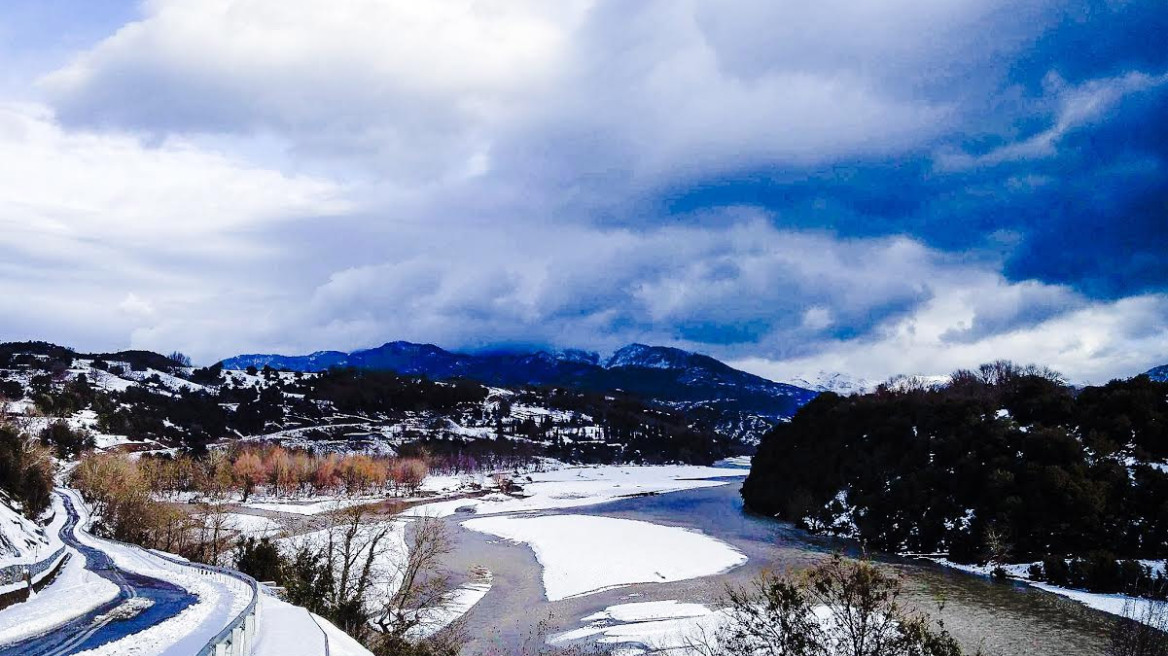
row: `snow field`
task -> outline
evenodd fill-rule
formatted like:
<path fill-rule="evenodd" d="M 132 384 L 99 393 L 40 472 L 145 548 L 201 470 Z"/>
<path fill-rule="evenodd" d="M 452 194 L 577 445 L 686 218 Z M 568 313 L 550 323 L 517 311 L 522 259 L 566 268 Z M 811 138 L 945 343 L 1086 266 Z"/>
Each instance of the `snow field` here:
<path fill-rule="evenodd" d="M 725 611 L 712 610 L 702 605 L 669 600 L 664 601 L 622 604 L 611 606 L 600 612 L 583 618 L 589 625 L 552 636 L 547 642 L 556 645 L 572 643 L 590 639 L 601 644 L 626 645 L 620 653 L 635 654 L 657 652 L 681 655 L 695 653 L 690 647 L 690 643 L 713 635 L 726 620 Z"/>
<path fill-rule="evenodd" d="M 576 467 L 530 474 L 531 482 L 527 482 L 524 475 L 517 480 L 523 487 L 523 496 L 492 495 L 469 499 L 461 499 L 432 503 L 412 508 L 403 514 L 414 516 L 435 516 L 442 517 L 464 512 L 481 515 L 571 508 L 599 504 L 625 497 L 646 494 L 654 494 L 725 485 L 725 481 L 709 480 L 713 478 L 745 476 L 745 472 L 741 469 L 689 466 L 640 467 L 636 466 L 610 466 L 606 467 Z"/>
<path fill-rule="evenodd" d="M 659 525 L 641 521 L 582 515 L 552 515 L 539 517 L 498 517 L 475 519 L 463 522 L 463 526 L 471 530 L 529 544 L 544 569 L 543 582 L 547 599 L 554 601 L 636 583 L 669 582 L 722 573 L 743 564 L 747 558 L 732 546 L 694 530 Z"/>
<path fill-rule="evenodd" d="M 257 537 L 272 537 L 281 533 L 284 529 L 279 523 L 267 517 L 238 513 L 231 513 L 226 516 L 225 528 L 238 532 L 244 536 Z"/>

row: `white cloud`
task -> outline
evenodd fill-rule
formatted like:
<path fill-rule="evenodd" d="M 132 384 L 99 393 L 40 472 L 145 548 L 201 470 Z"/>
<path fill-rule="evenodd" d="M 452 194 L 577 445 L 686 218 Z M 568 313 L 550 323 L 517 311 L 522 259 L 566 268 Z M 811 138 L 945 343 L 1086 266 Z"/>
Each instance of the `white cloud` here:
<path fill-rule="evenodd" d="M 968 325 L 976 315 L 975 307 L 1001 301 L 1009 304 L 1018 291 L 1015 286 L 988 276 L 963 286 L 939 288 L 933 299 L 908 316 L 897 318 L 866 338 L 820 344 L 816 355 L 783 361 L 757 357 L 740 359 L 733 364 L 758 374 L 782 381 L 811 371 L 838 371 L 880 382 L 894 375 L 946 375 L 960 368 L 972 368 L 982 363 L 1003 359 L 1049 366 L 1081 384 L 1102 384 L 1114 378 L 1125 378 L 1144 371 L 1168 358 L 1168 295 L 1152 294 L 1105 302 L 1080 302 L 1077 307 L 1040 322 L 955 343 L 947 335 Z"/>
<path fill-rule="evenodd" d="M 990 0 L 784 3 L 754 1 L 494 0 L 338 0 L 320 4 L 282 0 L 147 0 L 140 16 L 40 81 L 51 110 L 35 105 L 0 104 L 0 280 L 9 336 L 47 337 L 79 345 L 103 340 L 166 351 L 178 348 L 205 362 L 241 351 L 304 351 L 367 346 L 391 339 L 430 341 L 455 348 L 519 342 L 609 348 L 634 340 L 672 344 L 740 360 L 765 373 L 808 362 L 876 378 L 901 371 L 927 373 L 1004 356 L 1059 366 L 1080 379 L 1120 371 L 1164 347 L 1159 328 L 1131 329 L 1166 315 L 1160 296 L 1096 304 L 1063 287 L 1003 279 L 999 262 L 967 262 L 906 237 L 842 239 L 833 234 L 776 228 L 786 218 L 735 207 L 698 216 L 665 217 L 656 200 L 697 180 L 767 166 L 798 172 L 808 165 L 923 152 L 954 129 L 969 101 L 1000 81 L 987 72 L 1057 16 L 1051 2 Z M 1070 87 L 1052 78 L 1047 103 L 1054 127 L 996 158 L 1041 156 L 1069 131 L 1095 120 L 1123 97 L 1164 80 L 1135 75 Z M 1045 182 L 1033 175 L 1011 179 L 1021 188 Z"/>
<path fill-rule="evenodd" d="M 132 329 L 178 309 L 198 314 L 216 311 L 215 297 L 237 285 L 252 286 L 281 275 L 267 268 L 279 254 L 267 244 L 261 232 L 300 221 L 318 221 L 351 209 L 342 188 L 334 183 L 262 169 L 219 153 L 207 152 L 181 140 L 168 140 L 156 146 L 145 146 L 130 135 L 63 130 L 43 107 L 0 103 L 0 246 L 5 252 L 0 271 L 6 293 L 0 296 L 0 310 L 6 314 L 6 337 L 35 337 L 46 333 L 74 343 L 91 343 L 90 334 L 125 345 Z"/>
<path fill-rule="evenodd" d="M 476 0 L 338 0 L 325 4 L 264 0 L 153 0 L 142 5 L 144 15 L 42 80 L 42 86 L 68 125 L 117 125 L 157 133 L 278 134 L 298 158 L 334 159 L 414 184 L 479 175 L 500 166 L 504 175 L 569 185 L 583 176 L 634 175 L 643 185 L 772 162 L 822 162 L 838 156 L 890 153 L 917 147 L 948 128 L 953 102 L 919 93 L 942 69 L 957 77 L 1002 48 L 1008 48 L 1042 25 L 1046 2 L 956 2 L 896 9 L 881 3 L 822 3 L 798 6 L 743 0 L 729 5 L 698 0 L 636 3 L 602 0 L 559 2 Z M 968 38 L 968 28 L 1001 21 L 1004 6 L 1033 20 L 1023 29 L 1003 26 L 993 43 Z"/>

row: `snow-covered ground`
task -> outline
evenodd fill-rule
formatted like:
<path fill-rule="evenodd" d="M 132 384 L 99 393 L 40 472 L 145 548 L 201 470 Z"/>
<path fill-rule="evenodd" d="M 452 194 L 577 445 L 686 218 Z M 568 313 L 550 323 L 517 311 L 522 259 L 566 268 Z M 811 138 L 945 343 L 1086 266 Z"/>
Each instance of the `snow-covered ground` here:
<path fill-rule="evenodd" d="M 86 656 L 183 656 L 195 653 L 209 640 L 232 621 L 248 604 L 252 595 L 252 589 L 238 578 L 222 575 L 208 575 L 201 571 L 168 561 L 144 549 L 96 538 L 82 530 L 87 518 L 85 507 L 78 494 L 70 492 L 74 504 L 83 517 L 73 532 L 80 542 L 101 550 L 108 555 L 120 569 L 168 581 L 185 589 L 197 597 L 197 601 L 175 616 L 138 633 L 82 653 Z"/>
<path fill-rule="evenodd" d="M 47 587 L 27 601 L 0 610 L 0 645 L 15 642 L 41 633 L 86 613 L 116 597 L 118 590 L 116 585 L 86 569 L 84 556 L 70 548 L 70 556 L 56 579 Z"/>
<path fill-rule="evenodd" d="M 267 517 L 238 513 L 231 513 L 226 516 L 225 528 L 236 531 L 245 536 L 257 537 L 275 537 L 283 531 L 283 527 L 277 522 Z"/>
<path fill-rule="evenodd" d="M 328 651 L 333 654 L 341 653 L 334 648 L 323 627 L 306 609 L 289 604 L 269 595 L 261 595 L 259 602 L 259 617 L 252 656 L 323 656 L 326 652 L 326 641 Z M 359 656 L 366 656 L 370 653 L 362 648 Z M 356 656 L 359 652 L 350 652 Z"/>
<path fill-rule="evenodd" d="M 470 520 L 463 523 L 465 528 L 529 544 L 544 569 L 543 581 L 547 599 L 553 601 L 635 583 L 669 582 L 721 573 L 745 563 L 746 557 L 732 546 L 697 531 L 633 520 L 581 515 L 552 515 L 539 517 L 495 517 Z"/>
<path fill-rule="evenodd" d="M 290 501 L 251 501 L 239 505 L 247 508 L 304 515 L 315 515 L 342 509 L 353 506 L 380 502 L 386 499 L 382 496 L 376 497 L 344 498 L 333 498 L 322 500 Z"/>
<path fill-rule="evenodd" d="M 60 500 L 54 497 L 50 511 L 52 518 L 48 525 L 42 526 L 26 518 L 9 504 L 6 497 L 0 495 L 0 567 L 19 564 L 30 564 L 48 557 L 61 546 L 59 531 L 67 519 L 67 515 Z"/>
<path fill-rule="evenodd" d="M 412 638 L 424 638 L 435 634 L 443 629 L 465 614 L 484 597 L 490 591 L 492 584 L 492 574 L 488 571 L 480 573 L 474 580 L 459 587 L 445 604 L 420 615 L 422 623 L 409 634 Z"/>
<path fill-rule="evenodd" d="M 459 499 L 427 504 L 410 509 L 407 514 L 418 516 L 447 516 L 457 512 L 481 515 L 572 508 L 598 504 L 630 496 L 654 494 L 725 485 L 726 481 L 710 480 L 716 478 L 745 476 L 745 471 L 741 469 L 675 465 L 650 467 L 627 466 L 570 467 L 548 472 L 533 473 L 516 481 L 523 486 L 522 496 L 496 494 L 470 499 Z"/>
<path fill-rule="evenodd" d="M 556 645 L 589 640 L 604 644 L 622 646 L 621 654 L 634 654 L 648 652 L 679 655 L 697 653 L 690 649 L 691 644 L 711 638 L 726 619 L 725 611 L 710 609 L 702 605 L 669 600 L 665 601 L 620 604 L 608 607 L 604 611 L 585 617 L 581 621 L 588 624 L 580 628 L 551 636 L 549 643 Z"/>

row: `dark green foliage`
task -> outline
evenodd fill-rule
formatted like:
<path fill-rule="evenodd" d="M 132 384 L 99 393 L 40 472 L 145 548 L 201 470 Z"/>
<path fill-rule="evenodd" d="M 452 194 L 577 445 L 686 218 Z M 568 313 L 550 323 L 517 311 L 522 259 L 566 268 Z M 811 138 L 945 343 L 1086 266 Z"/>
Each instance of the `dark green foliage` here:
<path fill-rule="evenodd" d="M 96 354 L 88 357 L 113 362 L 121 362 L 128 363 L 133 371 L 144 371 L 148 369 L 153 369 L 161 371 L 169 371 L 183 364 L 168 357 L 155 352 L 140 350 L 128 350 L 111 353 Z"/>
<path fill-rule="evenodd" d="M 1086 589 L 1098 592 L 1134 594 L 1159 599 L 1168 599 L 1168 581 L 1162 573 L 1153 573 L 1151 568 L 1133 560 L 1117 560 L 1111 552 L 1094 552 L 1085 557 L 1069 559 L 1050 557 L 1044 558 L 1041 565 L 1031 566 L 1031 578 L 1061 586 Z"/>
<path fill-rule="evenodd" d="M 32 341 L 30 342 L 12 342 L 0 343 L 0 369 L 25 369 L 35 371 L 49 371 L 69 366 L 77 354 L 71 349 L 44 342 Z"/>
<path fill-rule="evenodd" d="M 87 431 L 72 429 L 66 421 L 56 421 L 49 425 L 41 431 L 40 438 L 42 444 L 52 447 L 61 458 L 74 458 L 81 453 L 94 447 L 94 439 Z"/>
<path fill-rule="evenodd" d="M 421 378 L 399 376 L 391 372 L 350 369 L 334 369 L 322 374 L 311 382 L 313 398 L 330 401 L 341 411 L 419 412 L 429 410 L 440 411 L 453 410 L 462 404 L 479 403 L 486 399 L 487 389 L 480 384 L 464 380 L 440 383 Z"/>
<path fill-rule="evenodd" d="M 78 376 L 62 385 L 54 386 L 52 377 L 44 375 L 35 377 L 30 382 L 30 387 L 33 392 L 33 397 L 39 409 L 47 415 L 60 416 L 66 416 L 90 406 L 98 396 L 98 392 L 91 386 L 87 377 L 83 375 Z"/>
<path fill-rule="evenodd" d="M 247 574 L 259 581 L 279 581 L 282 577 L 282 565 L 280 552 L 276 545 L 266 537 L 258 539 L 252 537 L 240 538 L 236 545 L 234 557 L 234 568 Z"/>
<path fill-rule="evenodd" d="M 1110 551 L 1117 572 L 1095 565 L 1078 577 L 1054 564 L 1047 576 L 1109 591 L 1132 583 L 1115 560 L 1168 557 L 1168 472 L 1141 463 L 1162 460 L 1168 452 L 1168 383 L 1156 383 L 1143 376 L 1076 393 L 1049 372 L 997 362 L 974 372 L 957 372 L 951 384 L 938 390 L 882 391 L 854 398 L 823 394 L 764 438 L 742 491 L 749 508 L 816 528 L 831 526 L 849 507 L 860 539 L 877 548 L 892 551 L 947 552 L 962 563 L 992 560 L 991 543 L 1008 543 L 1012 560 L 1024 562 L 1051 556 L 1080 557 L 1090 563 L 1098 552 Z"/>
<path fill-rule="evenodd" d="M 21 400 L 24 396 L 24 388 L 19 381 L 11 380 L 0 380 L 0 397 L 12 401 Z"/>
<path fill-rule="evenodd" d="M 52 466 L 47 454 L 24 448 L 26 437 L 11 427 L 0 425 L 0 490 L 6 493 L 13 500 L 19 502 L 25 515 L 31 519 L 39 517 L 50 505 L 53 484 L 52 475 Z"/>
<path fill-rule="evenodd" d="M 282 575 L 277 581 L 285 588 L 286 601 L 294 605 L 301 606 L 319 615 L 328 616 L 327 600 L 332 598 L 335 584 L 332 571 L 325 559 L 323 553 L 307 545 L 298 549 L 280 568 Z"/>
<path fill-rule="evenodd" d="M 222 381 L 222 372 L 223 368 L 221 363 L 217 363 L 209 367 L 196 369 L 191 372 L 190 380 L 197 384 L 206 386 L 213 385 L 219 385 Z"/>

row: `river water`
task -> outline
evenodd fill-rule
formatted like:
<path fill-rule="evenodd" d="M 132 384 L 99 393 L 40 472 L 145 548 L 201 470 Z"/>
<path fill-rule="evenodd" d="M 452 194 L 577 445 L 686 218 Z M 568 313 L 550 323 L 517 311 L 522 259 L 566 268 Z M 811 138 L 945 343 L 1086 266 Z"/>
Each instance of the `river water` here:
<path fill-rule="evenodd" d="M 466 652 L 506 654 L 534 651 L 547 635 L 580 627 L 580 619 L 614 604 L 673 599 L 716 606 L 726 584 L 742 584 L 766 568 L 779 571 L 806 567 L 838 550 L 855 555 L 855 547 L 844 542 L 812 536 L 788 524 L 745 512 L 739 491 L 742 478 L 732 478 L 723 486 L 658 495 L 628 498 L 602 505 L 542 513 L 600 515 L 695 529 L 735 546 L 750 558 L 746 564 L 725 574 L 671 583 L 638 584 L 566 600 L 547 602 L 542 589 L 542 570 L 529 547 L 460 528 L 455 529 L 456 548 L 450 559 L 451 570 L 464 571 L 473 565 L 483 565 L 495 573 L 491 591 L 465 616 L 472 641 Z M 881 561 L 905 574 L 909 601 L 937 617 L 971 654 L 981 649 L 986 656 L 1096 656 L 1103 655 L 1113 621 L 1110 616 L 1017 582 L 995 582 L 921 561 L 881 557 Z"/>

